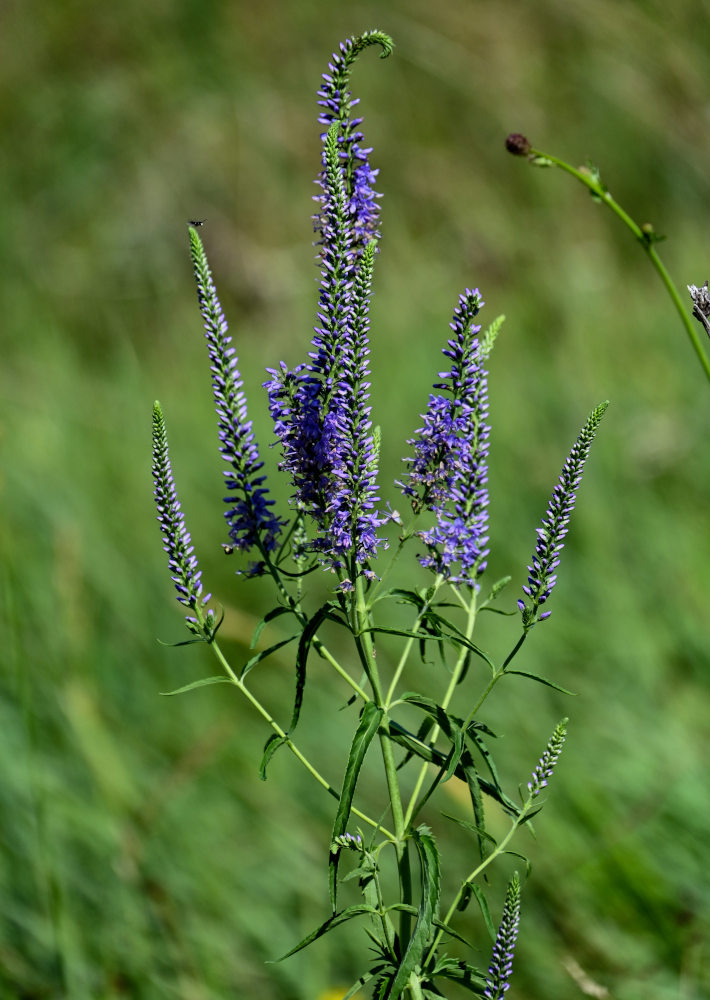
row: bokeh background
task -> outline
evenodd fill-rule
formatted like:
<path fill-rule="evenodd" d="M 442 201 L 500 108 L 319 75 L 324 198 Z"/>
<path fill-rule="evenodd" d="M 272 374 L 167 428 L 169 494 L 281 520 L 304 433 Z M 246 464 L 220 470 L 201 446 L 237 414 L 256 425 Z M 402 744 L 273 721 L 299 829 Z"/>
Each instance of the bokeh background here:
<path fill-rule="evenodd" d="M 262 384 L 266 364 L 300 361 L 312 327 L 316 294 L 310 216 L 319 152 L 314 91 L 338 40 L 374 26 L 392 33 L 398 48 L 386 62 L 365 51 L 352 77 L 380 174 L 383 237 L 372 315 L 375 419 L 384 426 L 383 481 L 390 483 L 426 400 L 456 296 L 468 284 L 483 289 L 488 317 L 508 316 L 492 360 L 491 579 L 513 574 L 507 605 L 514 604 L 549 492 L 577 429 L 598 399 L 612 400 L 587 471 L 548 622 L 535 631 L 520 663 L 578 692 L 573 700 L 521 679 L 498 688 L 485 717 L 497 732 L 500 766 L 511 790 L 527 776 L 558 717 L 570 715 L 570 739 L 534 839 L 523 833 L 516 844 L 532 859 L 513 986 L 517 997 L 701 998 L 710 990 L 708 942 L 708 597 L 710 590 L 708 386 L 663 289 L 628 232 L 572 179 L 509 157 L 502 144 L 511 130 L 578 164 L 592 157 L 618 201 L 669 238 L 660 250 L 680 286 L 710 277 L 710 13 L 702 1 L 404 0 L 347 3 L 204 0 L 125 0 L 120 4 L 8 0 L 0 12 L 2 432 L 2 675 L 0 679 L 0 996 L 13 998 L 331 1000 L 361 972 L 365 935 L 344 931 L 283 964 L 266 965 L 327 916 L 326 857 L 333 805 L 284 752 L 263 785 L 256 770 L 267 731 L 246 705 L 222 685 L 172 699 L 158 694 L 215 671 L 207 648 L 159 645 L 185 638 L 154 521 L 149 470 L 150 404 L 159 396 L 168 420 L 175 473 L 206 580 L 226 609 L 225 648 L 239 664 L 269 591 L 238 579 L 223 553 L 222 491 L 208 373 L 187 250 L 186 219 L 207 217 L 203 235 L 238 349 L 253 417 L 262 441 L 271 437 Z M 335 713 L 344 693 L 315 661 L 301 739 L 337 782 L 338 755 L 353 718 Z M 287 719 L 293 670 L 285 656 L 254 676 L 257 689 Z M 451 880 L 472 866 L 473 844 L 432 810 Z M 499 656 L 518 626 L 489 615 L 479 640 Z M 491 873 L 490 900 L 497 919 L 512 858 Z M 489 944 L 472 909 L 460 925 L 482 948 L 475 961 L 486 966 Z M 439 810 L 465 812 L 453 783 L 440 795 Z M 471 671 L 460 704 L 480 688 L 481 675 Z M 421 683 L 442 684 L 432 667 Z"/>

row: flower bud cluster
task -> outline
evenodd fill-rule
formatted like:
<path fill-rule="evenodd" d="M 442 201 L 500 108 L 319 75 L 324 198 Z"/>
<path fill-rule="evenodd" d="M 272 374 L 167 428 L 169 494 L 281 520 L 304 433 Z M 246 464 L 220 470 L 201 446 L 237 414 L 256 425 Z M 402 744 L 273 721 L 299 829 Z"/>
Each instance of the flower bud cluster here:
<path fill-rule="evenodd" d="M 516 872 L 511 880 L 508 887 L 502 916 L 493 948 L 486 984 L 483 995 L 490 1000 L 501 1000 L 509 988 L 513 964 L 514 950 L 518 932 L 520 912 L 520 883 Z"/>

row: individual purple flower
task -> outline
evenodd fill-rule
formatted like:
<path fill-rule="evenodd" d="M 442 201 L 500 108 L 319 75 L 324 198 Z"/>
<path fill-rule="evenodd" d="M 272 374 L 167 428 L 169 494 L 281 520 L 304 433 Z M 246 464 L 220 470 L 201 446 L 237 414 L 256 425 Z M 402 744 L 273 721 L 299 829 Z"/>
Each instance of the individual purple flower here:
<path fill-rule="evenodd" d="M 540 607 L 547 601 L 557 580 L 556 568 L 559 564 L 570 517 L 575 505 L 577 491 L 582 479 L 583 469 L 600 422 L 609 404 L 606 400 L 593 409 L 572 448 L 550 499 L 541 527 L 537 529 L 537 543 L 529 570 L 528 583 L 522 588 L 530 600 L 529 604 L 521 599 L 517 602 L 523 617 L 523 625 L 526 630 L 536 622 L 549 617 L 550 611 L 539 612 Z"/>
<path fill-rule="evenodd" d="M 453 582 L 476 586 L 476 577 L 486 568 L 488 509 L 487 471 L 490 431 L 488 417 L 487 374 L 482 350 L 477 335 L 482 328 L 473 322 L 483 304 L 478 289 L 467 289 L 460 297 L 450 326 L 454 334 L 443 353 L 452 362 L 449 371 L 439 373 L 444 381 L 433 386 L 446 394 L 431 394 L 422 426 L 408 443 L 414 447 L 414 456 L 407 460 L 409 466 L 407 479 L 399 484 L 405 494 L 411 497 L 415 512 L 425 509 L 435 512 L 437 522 L 432 529 L 418 533 L 429 552 L 419 562 Z"/>
<path fill-rule="evenodd" d="M 359 256 L 371 238 L 378 238 L 379 207 L 376 200 L 380 197 L 373 188 L 379 171 L 370 167 L 369 158 L 372 149 L 363 145 L 364 135 L 359 129 L 363 119 L 350 117 L 351 109 L 359 103 L 359 99 L 353 99 L 348 87 L 349 76 L 353 63 L 362 50 L 372 44 L 379 44 L 382 48 L 382 59 L 391 53 L 393 46 L 391 38 L 381 31 L 369 31 L 358 37 L 352 37 L 341 43 L 338 51 L 333 54 L 318 94 L 318 104 L 322 108 L 318 121 L 328 129 L 336 121 L 339 125 L 339 155 L 344 168 L 346 207 L 352 226 L 354 247 Z M 320 204 L 320 211 L 314 218 L 314 228 L 319 235 L 318 244 L 324 244 L 323 222 L 328 192 L 326 180 L 326 162 L 324 157 L 322 171 L 317 181 L 324 193 L 313 198 Z"/>
<path fill-rule="evenodd" d="M 203 319 L 211 367 L 213 392 L 216 407 L 221 456 L 232 467 L 224 472 L 228 494 L 224 501 L 231 506 L 225 513 L 232 545 L 237 549 L 246 551 L 257 547 L 267 552 L 275 550 L 277 537 L 285 523 L 269 510 L 274 504 L 263 484 L 266 476 L 258 474 L 263 467 L 255 440 L 251 421 L 247 419 L 247 403 L 237 365 L 238 361 L 218 297 L 202 242 L 192 226 L 189 231 L 191 253 L 200 308 Z M 255 563 L 249 572 L 255 576 L 261 571 L 263 563 Z"/>
<path fill-rule="evenodd" d="M 195 611 L 195 616 L 186 616 L 188 627 L 195 633 L 211 629 L 214 624 L 214 612 L 203 610 L 211 595 L 202 596 L 201 574 L 189 533 L 184 525 L 184 516 L 178 498 L 169 456 L 166 427 L 160 403 L 156 401 L 153 407 L 152 434 L 153 443 L 152 454 L 152 469 L 157 515 L 163 537 L 164 549 L 168 554 L 169 566 L 180 603 Z"/>
<path fill-rule="evenodd" d="M 566 731 L 567 721 L 565 717 L 556 727 L 539 761 L 532 774 L 530 782 L 526 785 L 532 797 L 536 797 L 547 784 L 547 779 L 552 775 L 566 739 Z"/>
<path fill-rule="evenodd" d="M 520 911 L 520 885 L 517 873 L 515 873 L 508 886 L 501 921 L 493 947 L 491 961 L 483 995 L 490 1000 L 500 1000 L 509 988 L 515 947 L 518 931 Z"/>

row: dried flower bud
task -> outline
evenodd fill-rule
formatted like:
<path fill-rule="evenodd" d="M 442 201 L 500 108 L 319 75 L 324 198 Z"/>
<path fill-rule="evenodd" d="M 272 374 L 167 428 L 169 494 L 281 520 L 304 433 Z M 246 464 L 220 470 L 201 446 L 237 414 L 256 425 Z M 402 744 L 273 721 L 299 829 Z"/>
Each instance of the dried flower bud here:
<path fill-rule="evenodd" d="M 511 154 L 519 156 L 526 156 L 530 154 L 532 150 L 532 146 L 527 137 L 519 133 L 512 133 L 506 138 L 505 143 L 506 148 Z"/>

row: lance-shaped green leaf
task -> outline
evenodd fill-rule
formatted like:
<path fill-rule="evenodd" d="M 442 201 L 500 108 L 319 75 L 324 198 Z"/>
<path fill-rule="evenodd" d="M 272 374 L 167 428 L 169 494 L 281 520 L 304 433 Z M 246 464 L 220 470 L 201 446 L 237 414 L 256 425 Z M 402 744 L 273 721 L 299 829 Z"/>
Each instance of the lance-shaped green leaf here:
<path fill-rule="evenodd" d="M 356 904 L 348 907 L 339 913 L 335 913 L 325 921 L 288 952 L 274 961 L 280 962 L 300 951 L 328 932 L 354 918 L 366 914 L 377 914 L 377 910 L 372 907 L 361 904 Z"/>
<path fill-rule="evenodd" d="M 388 725 L 387 736 L 422 760 L 445 768 L 448 762 L 447 755 L 441 752 L 422 740 L 395 721 L 390 719 Z M 490 781 L 477 774 L 474 761 L 469 750 L 464 748 L 459 764 L 454 773 L 457 778 L 468 782 L 467 769 L 472 769 L 477 778 L 477 782 L 483 792 L 499 803 L 510 816 L 518 816 L 521 810 L 519 806 Z"/>
<path fill-rule="evenodd" d="M 261 651 L 249 659 L 242 669 L 239 680 L 243 680 L 253 667 L 266 659 L 279 649 L 288 644 L 298 637 L 298 633 L 296 633 L 276 643 L 266 649 Z"/>
<path fill-rule="evenodd" d="M 159 692 L 163 696 L 172 696 L 182 694 L 198 688 L 221 683 L 233 684 L 234 682 L 229 678 L 223 675 L 218 675 L 197 680 L 177 689 L 167 692 Z"/>
<path fill-rule="evenodd" d="M 496 936 L 496 929 L 493 922 L 487 900 L 480 886 L 473 884 L 470 887 L 479 905 L 483 919 L 492 941 L 494 941 Z"/>
<path fill-rule="evenodd" d="M 571 691 L 552 681 L 540 675 L 525 671 L 514 669 L 508 669 L 504 672 L 508 675 L 519 675 L 535 681 L 569 696 L 576 696 L 576 693 Z"/>
<path fill-rule="evenodd" d="M 250 645 L 250 649 L 255 648 L 262 631 L 267 624 L 281 616 L 288 614 L 298 616 L 297 611 L 293 608 L 279 605 L 270 611 L 260 620 L 255 628 Z"/>
<path fill-rule="evenodd" d="M 318 629 L 325 620 L 329 618 L 332 610 L 332 602 L 327 602 L 316 611 L 306 624 L 300 637 L 296 660 L 296 687 L 293 710 L 289 728 L 290 734 L 294 730 L 299 721 L 306 681 L 306 671 L 308 655 Z"/>
<path fill-rule="evenodd" d="M 266 781 L 267 776 L 266 771 L 268 764 L 277 750 L 288 742 L 287 738 L 276 733 L 272 733 L 267 740 L 265 744 L 262 758 L 259 769 L 260 779 Z"/>
<path fill-rule="evenodd" d="M 496 766 L 487 745 L 480 734 L 480 731 L 485 731 L 490 735 L 495 736 L 488 728 L 474 722 L 467 727 L 466 734 L 466 738 L 469 746 L 475 748 L 481 756 L 488 769 L 495 787 L 502 792 Z"/>
<path fill-rule="evenodd" d="M 441 977 L 456 983 L 474 995 L 481 997 L 485 996 L 486 979 L 480 970 L 463 961 L 458 961 L 454 959 L 445 958 L 439 962 L 432 973 L 433 977 Z"/>
<path fill-rule="evenodd" d="M 421 709 L 435 721 L 443 733 L 452 742 L 452 748 L 446 758 L 446 765 L 440 780 L 445 783 L 454 774 L 462 755 L 464 743 L 464 733 L 462 727 L 462 720 L 448 714 L 445 709 L 432 699 L 413 692 L 407 692 L 401 696 L 401 700 Z"/>
<path fill-rule="evenodd" d="M 440 871 L 439 854 L 433 837 L 428 827 L 420 826 L 412 835 L 419 853 L 421 869 L 421 899 L 416 922 L 410 939 L 388 994 L 388 1000 L 398 1000 L 408 983 L 411 973 L 422 964 L 426 947 L 431 937 L 434 920 L 438 918 L 440 891 Z"/>
<path fill-rule="evenodd" d="M 369 745 L 377 732 L 384 714 L 383 709 L 371 701 L 366 703 L 363 709 L 359 724 L 351 745 L 341 792 L 339 804 L 334 823 L 331 842 L 345 833 L 351 810 L 354 793 L 362 764 Z M 340 848 L 331 846 L 329 865 L 330 896 L 333 908 L 335 911 L 337 892 L 337 870 L 340 854 Z"/>

